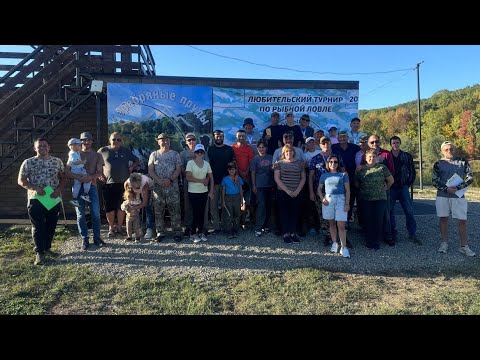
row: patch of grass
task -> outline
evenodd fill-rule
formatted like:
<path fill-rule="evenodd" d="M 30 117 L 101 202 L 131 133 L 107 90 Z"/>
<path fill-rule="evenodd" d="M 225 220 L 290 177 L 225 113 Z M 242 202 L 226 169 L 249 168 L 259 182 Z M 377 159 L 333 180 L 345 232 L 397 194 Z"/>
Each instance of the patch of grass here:
<path fill-rule="evenodd" d="M 192 277 L 159 278 L 136 276 L 119 279 L 114 277 L 94 274 L 85 265 L 66 265 L 54 258 L 47 266 L 32 266 L 32 247 L 29 228 L 11 228 L 0 234 L 0 314 L 476 314 L 480 314 L 480 270 L 475 262 L 470 268 L 458 268 L 428 275 L 428 272 L 397 274 L 367 275 L 329 272 L 314 268 L 302 268 L 269 274 L 235 275 L 232 271 L 218 275 L 207 281 L 200 281 Z M 59 229 L 55 242 L 61 242 L 73 235 L 69 230 Z"/>

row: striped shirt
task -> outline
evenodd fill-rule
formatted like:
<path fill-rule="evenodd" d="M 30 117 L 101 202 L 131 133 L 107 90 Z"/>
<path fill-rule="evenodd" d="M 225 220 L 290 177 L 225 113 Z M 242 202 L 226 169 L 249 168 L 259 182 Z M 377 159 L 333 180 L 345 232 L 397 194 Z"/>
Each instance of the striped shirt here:
<path fill-rule="evenodd" d="M 304 165 L 303 161 L 296 160 L 298 161 L 289 162 L 285 160 L 281 160 L 274 164 L 274 171 L 280 171 L 280 178 L 284 185 L 291 191 L 295 191 L 300 183 L 301 179 L 302 172 L 304 171 Z"/>

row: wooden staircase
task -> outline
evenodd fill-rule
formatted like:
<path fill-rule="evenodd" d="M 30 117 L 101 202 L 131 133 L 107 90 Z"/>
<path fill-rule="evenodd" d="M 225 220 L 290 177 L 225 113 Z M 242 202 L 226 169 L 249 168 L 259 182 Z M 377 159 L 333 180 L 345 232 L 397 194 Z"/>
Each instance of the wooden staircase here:
<path fill-rule="evenodd" d="M 21 161 L 30 156 L 34 139 L 42 136 L 51 140 L 73 121 L 78 113 L 86 110 L 92 103 L 93 94 L 90 90 L 91 81 L 101 75 L 110 74 L 126 74 L 155 75 L 155 63 L 149 47 L 144 45 L 33 45 L 31 53 L 8 53 L 0 52 L 0 59 L 22 59 L 15 65 L 0 65 L 0 71 L 7 71 L 0 79 L 0 183 L 6 180 L 14 171 L 18 171 Z"/>

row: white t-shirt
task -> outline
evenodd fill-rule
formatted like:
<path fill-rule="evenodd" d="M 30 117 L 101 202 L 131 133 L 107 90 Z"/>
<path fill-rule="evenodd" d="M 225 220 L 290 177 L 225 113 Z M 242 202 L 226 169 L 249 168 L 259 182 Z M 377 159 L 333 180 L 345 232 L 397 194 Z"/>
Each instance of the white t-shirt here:
<path fill-rule="evenodd" d="M 81 156 L 79 151 L 71 151 L 73 150 L 69 151 L 68 156 L 67 165 L 69 165 L 71 169 L 71 172 L 75 174 L 82 173 L 83 173 L 84 164 L 73 165 L 72 163 L 74 162 L 81 161 Z"/>
<path fill-rule="evenodd" d="M 212 173 L 212 171 L 209 162 L 204 160 L 204 165 L 200 168 L 194 160 L 189 160 L 186 167 L 186 172 L 190 171 L 195 179 L 205 179 L 208 174 Z M 202 183 L 198 183 L 188 182 L 188 192 L 193 193 L 204 193 L 208 191 L 208 186 L 203 185 Z"/>

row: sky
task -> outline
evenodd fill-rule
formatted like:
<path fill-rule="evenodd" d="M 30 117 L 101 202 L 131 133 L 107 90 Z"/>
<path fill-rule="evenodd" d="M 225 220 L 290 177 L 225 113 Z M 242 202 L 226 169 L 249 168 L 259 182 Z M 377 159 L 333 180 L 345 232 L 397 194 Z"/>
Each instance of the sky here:
<path fill-rule="evenodd" d="M 302 80 L 332 80 L 359 81 L 359 110 L 382 108 L 417 100 L 417 76 L 415 66 L 420 62 L 420 95 L 422 99 L 427 98 L 441 90 L 455 90 L 480 83 L 480 73 L 479 69 L 480 45 L 311 45 L 150 45 L 155 60 L 157 75 L 178 76 Z M 0 45 L 0 51 L 31 51 L 31 48 Z"/>
<path fill-rule="evenodd" d="M 189 46 L 185 45 L 155 45 L 151 47 L 155 59 L 157 75 L 211 77 L 310 80 L 332 80 L 359 81 L 359 110 L 382 108 L 417 100 L 417 82 L 416 65 L 420 62 L 420 97 L 424 99 L 441 90 L 455 90 L 480 83 L 480 45 L 440 45 L 436 46 L 418 45 L 413 46 L 401 45 L 282 45 L 278 46 L 262 45 L 216 45 L 212 46 L 202 45 Z M 234 60 L 216 55 L 240 59 Z M 271 66 L 253 65 L 247 62 Z M 270 67 L 287 68 L 292 69 L 275 69 Z"/>

